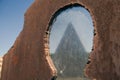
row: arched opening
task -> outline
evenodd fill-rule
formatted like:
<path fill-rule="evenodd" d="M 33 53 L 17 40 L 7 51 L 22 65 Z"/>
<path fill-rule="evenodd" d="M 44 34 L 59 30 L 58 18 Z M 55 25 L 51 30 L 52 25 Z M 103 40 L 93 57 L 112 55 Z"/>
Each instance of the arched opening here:
<path fill-rule="evenodd" d="M 58 10 L 53 16 L 50 21 L 49 26 L 47 30 L 47 34 L 49 39 L 48 43 L 49 41 L 50 54 L 54 64 L 57 70 L 57 76 L 58 76 L 57 80 L 89 80 L 89 79 L 85 77 L 84 72 L 85 67 L 88 62 L 89 53 L 91 52 L 93 45 L 93 35 L 94 31 L 92 19 L 90 15 L 89 11 L 79 4 L 70 4 L 72 5 L 68 5 Z"/>

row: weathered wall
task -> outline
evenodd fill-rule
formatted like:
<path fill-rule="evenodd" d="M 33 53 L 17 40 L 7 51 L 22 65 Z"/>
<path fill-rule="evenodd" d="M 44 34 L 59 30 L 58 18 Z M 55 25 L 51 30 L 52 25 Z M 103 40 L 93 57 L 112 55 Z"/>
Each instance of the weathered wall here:
<path fill-rule="evenodd" d="M 50 20 L 52 16 L 57 10 L 66 5 L 73 3 L 78 3 L 84 6 L 89 10 L 94 22 L 94 26 L 96 33 L 95 37 L 94 38 L 94 45 L 93 50 L 90 56 L 91 60 L 91 63 L 87 65 L 86 69 L 86 73 L 89 78 L 95 78 L 98 80 L 120 80 L 120 29 L 120 0 L 70 0 L 36 0 L 32 5 L 27 11 L 25 14 L 25 18 L 24 27 L 22 31 L 16 40 L 13 46 L 4 57 L 3 65 L 2 76 L 1 80 L 50 80 L 52 77 L 56 75 L 56 70 L 54 66 L 51 61 L 49 54 L 47 40 L 48 39 L 45 35 L 45 33 L 49 25 Z"/>
<path fill-rule="evenodd" d="M 0 59 L 0 77 L 1 79 L 1 75 L 2 65 L 3 60 L 1 56 Z"/>

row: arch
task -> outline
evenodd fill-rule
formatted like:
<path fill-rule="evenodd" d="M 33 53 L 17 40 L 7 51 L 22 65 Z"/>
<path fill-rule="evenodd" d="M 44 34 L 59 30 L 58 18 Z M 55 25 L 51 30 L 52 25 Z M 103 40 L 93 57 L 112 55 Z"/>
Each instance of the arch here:
<path fill-rule="evenodd" d="M 91 61 L 91 62 L 86 68 L 86 72 L 88 76 L 92 79 L 96 78 L 98 80 L 111 80 L 111 79 L 115 80 L 119 80 L 120 78 L 120 72 L 119 70 L 120 64 L 118 64 L 120 54 L 119 53 L 120 48 L 119 39 L 119 31 L 118 26 L 119 22 L 118 18 L 119 14 L 118 5 L 119 7 L 119 0 L 114 0 L 116 1 L 110 0 L 104 0 L 104 2 L 101 2 L 101 0 L 96 0 L 92 1 L 88 0 L 41 0 L 35 0 L 35 1 L 27 11 L 25 15 L 24 27 L 20 34 L 17 38 L 13 46 L 4 57 L 3 60 L 3 66 L 2 71 L 1 80 L 35 80 L 33 79 L 40 80 L 50 80 L 50 79 L 54 80 L 56 73 L 55 74 L 56 71 L 53 64 L 52 66 L 52 63 L 49 54 L 48 40 L 48 36 L 46 36 L 46 31 L 50 29 L 51 28 L 48 28 L 49 23 L 52 16 L 57 10 L 66 5 L 77 3 L 77 4 L 81 4 L 87 8 L 91 15 L 93 20 L 94 26 L 94 28 L 97 34 L 94 38 L 94 42 L 92 54 L 90 55 Z"/>
<path fill-rule="evenodd" d="M 90 14 L 91 15 L 94 26 L 95 28 L 95 22 L 94 17 L 90 9 L 86 7 L 82 4 L 78 2 L 79 3 L 71 3 L 73 4 L 70 3 L 66 5 L 64 5 L 64 6 L 59 8 L 57 11 L 53 12 L 53 15 L 52 15 L 50 20 L 49 23 L 48 27 L 46 31 L 50 31 L 51 30 L 51 26 L 53 23 L 55 18 L 63 11 L 69 8 L 76 7 L 80 7 L 78 6 L 85 8 Z"/>
<path fill-rule="evenodd" d="M 44 41 L 47 43 L 44 43 L 48 45 L 46 48 L 47 49 L 49 49 L 51 48 L 49 48 L 49 40 L 50 32 L 52 28 L 52 23 L 53 25 L 54 21 L 57 17 L 59 15 L 64 11 L 71 8 L 76 7 L 81 7 L 87 10 L 88 11 L 92 19 L 93 27 L 94 27 L 95 23 L 94 20 L 93 21 L 93 16 L 91 16 L 92 13 L 90 13 L 90 10 L 86 8 L 84 7 L 86 6 L 84 6 L 79 3 L 71 3 L 73 4 L 69 4 L 65 5 L 57 10 L 58 11 L 52 12 L 54 13 L 51 17 L 50 22 L 49 20 L 49 24 L 46 31 L 45 36 L 44 38 L 46 38 L 44 39 L 48 41 Z M 93 39 L 96 34 L 95 30 L 96 32 L 95 27 L 94 30 L 94 34 Z M 90 63 L 90 58 L 89 56 L 88 63 L 86 64 Z M 46 54 L 50 54 L 50 51 L 50 50 L 49 51 L 49 53 Z M 91 52 L 94 50 L 93 48 Z M 87 76 L 86 73 L 85 75 Z M 93 43 L 94 45 L 94 42 Z M 53 64 L 52 63 L 52 65 L 53 65 Z M 54 67 L 55 69 L 55 66 Z"/>

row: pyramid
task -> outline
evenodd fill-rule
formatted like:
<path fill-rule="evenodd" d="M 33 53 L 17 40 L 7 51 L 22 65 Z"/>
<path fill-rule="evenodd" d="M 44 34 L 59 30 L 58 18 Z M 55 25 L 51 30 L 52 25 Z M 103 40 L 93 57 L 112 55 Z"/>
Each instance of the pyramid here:
<path fill-rule="evenodd" d="M 87 62 L 88 54 L 86 51 L 79 38 L 76 31 L 75 32 L 74 26 L 70 23 L 69 23 L 60 42 L 55 52 L 54 56 L 52 56 L 53 60 L 54 63 L 58 71 L 58 76 L 71 77 L 83 76 L 84 75 L 83 71 L 86 63 Z"/>

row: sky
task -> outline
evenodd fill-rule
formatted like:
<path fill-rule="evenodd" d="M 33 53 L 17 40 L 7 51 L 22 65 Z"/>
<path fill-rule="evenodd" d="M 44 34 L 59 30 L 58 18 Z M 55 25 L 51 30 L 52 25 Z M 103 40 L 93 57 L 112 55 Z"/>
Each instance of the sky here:
<path fill-rule="evenodd" d="M 3 56 L 6 52 L 7 54 L 7 52 L 13 44 L 20 32 L 23 28 L 24 20 L 24 14 L 29 7 L 33 2 L 35 0 L 0 0 L 0 56 Z"/>
<path fill-rule="evenodd" d="M 56 21 L 52 24 L 52 28 L 50 34 L 50 47 L 49 45 L 50 49 L 50 52 L 53 53 L 54 53 L 56 49 L 59 44 L 62 37 L 66 29 L 67 25 L 71 22 L 73 25 L 83 45 L 87 52 L 90 52 L 92 48 L 93 44 L 93 29 L 94 31 L 92 19 L 90 14 L 85 8 L 81 7 L 74 7 L 69 9 L 68 9 L 64 11 L 59 15 L 57 16 Z"/>
<path fill-rule="evenodd" d="M 24 19 L 24 15 L 26 11 L 34 1 L 35 0 L 4 0 L 0 0 L 0 56 L 3 56 L 11 47 L 14 43 L 17 37 L 22 30 L 23 29 Z M 71 21 L 75 27 L 75 28 L 79 35 L 80 33 L 80 38 L 83 43 L 83 44 L 87 50 L 88 51 L 90 51 L 92 43 L 92 39 L 91 37 L 93 36 L 92 33 L 91 34 L 93 27 L 92 29 L 93 23 L 92 25 L 92 20 L 88 11 L 83 8 L 74 8 L 71 10 L 67 10 L 57 17 L 57 21 L 53 24 L 53 27 L 51 32 L 50 45 L 50 51 L 54 52 L 56 47 L 57 47 L 59 42 L 62 37 L 62 34 L 63 34 L 66 28 L 67 24 Z M 55 36 L 60 35 L 61 35 L 61 36 L 57 37 Z M 51 38 L 54 41 L 53 43 L 51 40 Z M 55 33 L 57 35 L 51 35 Z M 85 35 L 81 35 L 84 33 L 85 33 Z"/>

